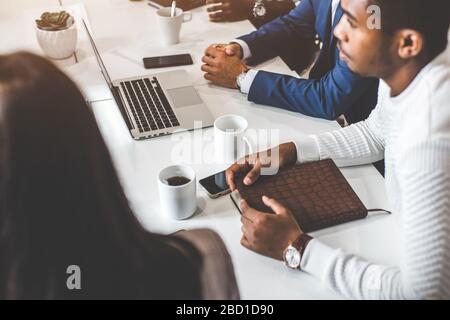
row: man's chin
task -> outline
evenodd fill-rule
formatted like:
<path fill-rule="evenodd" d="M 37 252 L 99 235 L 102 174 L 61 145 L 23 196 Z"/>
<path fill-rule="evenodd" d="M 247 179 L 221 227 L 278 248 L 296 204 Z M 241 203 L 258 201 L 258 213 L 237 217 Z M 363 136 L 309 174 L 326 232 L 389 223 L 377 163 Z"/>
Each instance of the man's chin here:
<path fill-rule="evenodd" d="M 358 75 L 361 75 L 357 67 L 356 68 L 353 62 L 352 64 L 352 60 L 342 51 L 340 51 L 340 59 L 347 64 L 348 68 L 354 73 Z"/>
<path fill-rule="evenodd" d="M 347 62 L 347 65 L 350 70 L 355 74 L 361 77 L 368 77 L 371 76 L 366 73 L 360 68 L 359 68 L 356 66 L 351 62 Z"/>

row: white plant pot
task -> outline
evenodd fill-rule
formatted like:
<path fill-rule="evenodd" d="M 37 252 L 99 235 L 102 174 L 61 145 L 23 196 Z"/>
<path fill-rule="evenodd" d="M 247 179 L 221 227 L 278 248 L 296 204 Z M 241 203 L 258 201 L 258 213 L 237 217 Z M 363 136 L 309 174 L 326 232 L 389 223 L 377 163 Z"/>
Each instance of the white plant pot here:
<path fill-rule="evenodd" d="M 64 30 L 58 31 L 48 31 L 42 30 L 36 27 L 36 32 L 37 40 L 39 44 L 45 55 L 52 59 L 60 60 L 61 59 L 65 59 L 71 57 L 75 53 L 77 44 L 77 39 L 78 35 L 77 30 L 75 23 L 69 28 Z"/>

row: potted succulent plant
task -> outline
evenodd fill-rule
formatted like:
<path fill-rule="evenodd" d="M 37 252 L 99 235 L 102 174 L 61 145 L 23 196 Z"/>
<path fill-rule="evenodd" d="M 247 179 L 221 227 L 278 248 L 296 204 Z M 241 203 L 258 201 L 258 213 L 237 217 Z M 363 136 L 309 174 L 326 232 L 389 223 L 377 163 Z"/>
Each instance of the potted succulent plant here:
<path fill-rule="evenodd" d="M 47 56 L 53 59 L 66 59 L 73 55 L 76 49 L 77 41 L 77 30 L 74 19 L 70 14 L 65 11 L 54 13 L 46 12 L 42 14 L 40 19 L 36 21 L 36 34 L 39 45 Z"/>

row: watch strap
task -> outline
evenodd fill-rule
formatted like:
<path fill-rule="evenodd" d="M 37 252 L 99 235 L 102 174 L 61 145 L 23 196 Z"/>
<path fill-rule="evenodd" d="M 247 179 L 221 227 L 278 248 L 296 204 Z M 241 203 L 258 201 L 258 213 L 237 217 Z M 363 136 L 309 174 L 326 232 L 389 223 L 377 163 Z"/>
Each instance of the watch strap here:
<path fill-rule="evenodd" d="M 304 253 L 308 244 L 313 238 L 307 234 L 303 233 L 292 243 L 292 246 L 298 250 L 302 259 L 303 259 Z"/>

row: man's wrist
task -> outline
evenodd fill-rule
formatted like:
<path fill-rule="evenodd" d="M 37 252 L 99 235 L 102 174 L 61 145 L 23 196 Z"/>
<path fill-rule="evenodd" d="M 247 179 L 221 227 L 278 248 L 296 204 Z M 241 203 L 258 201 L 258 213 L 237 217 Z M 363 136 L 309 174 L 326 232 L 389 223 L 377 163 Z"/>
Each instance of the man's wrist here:
<path fill-rule="evenodd" d="M 313 238 L 307 234 L 303 233 L 292 243 L 292 247 L 293 246 L 298 249 L 301 256 L 302 257 L 303 257 L 307 247 L 309 243 Z"/>
<path fill-rule="evenodd" d="M 293 141 L 288 143 L 282 144 L 280 147 L 280 152 L 281 162 L 280 164 L 282 167 L 287 166 L 293 165 L 298 162 L 297 161 L 297 150 L 296 145 Z"/>
<path fill-rule="evenodd" d="M 284 250 L 283 255 L 283 259 L 286 265 L 287 266 L 292 269 L 301 270 L 302 261 L 307 247 L 309 243 L 313 238 L 306 234 L 302 233 Z"/>
<path fill-rule="evenodd" d="M 293 142 L 296 146 L 297 158 L 297 162 L 304 163 L 321 160 L 319 146 L 315 136 L 309 136 Z"/>
<path fill-rule="evenodd" d="M 239 90 L 241 90 L 242 86 L 243 83 L 247 74 L 250 69 L 249 68 L 245 66 L 245 67 L 242 71 L 236 78 L 236 85 Z"/>

